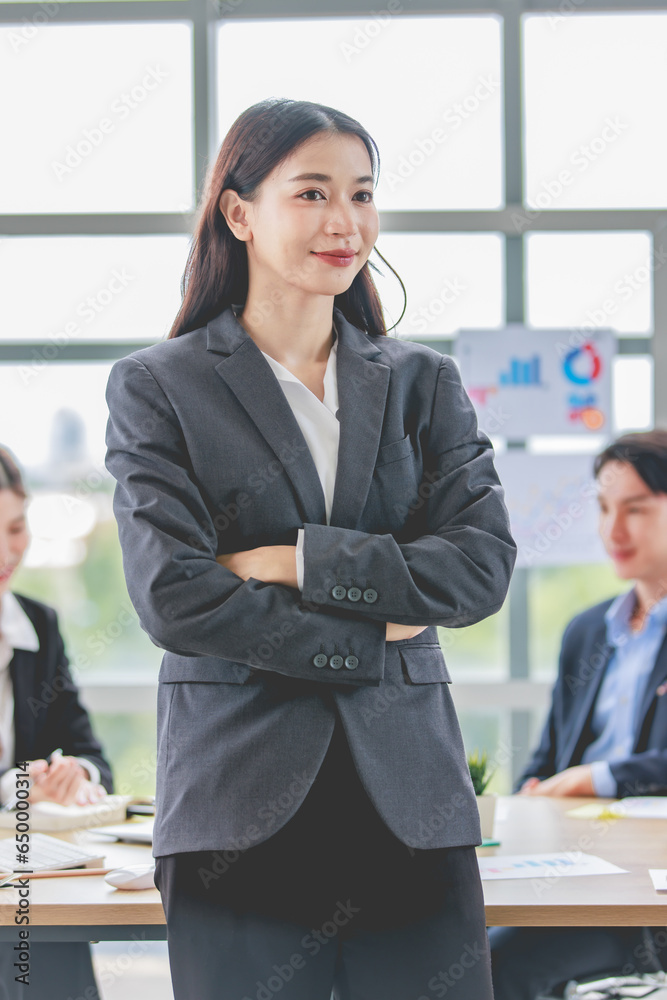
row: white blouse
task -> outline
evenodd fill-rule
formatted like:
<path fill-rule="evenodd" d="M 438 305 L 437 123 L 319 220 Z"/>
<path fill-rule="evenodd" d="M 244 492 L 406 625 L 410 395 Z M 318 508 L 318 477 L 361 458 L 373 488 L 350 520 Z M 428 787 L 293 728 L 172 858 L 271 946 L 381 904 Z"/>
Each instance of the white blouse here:
<path fill-rule="evenodd" d="M 337 467 L 340 426 L 337 416 L 338 410 L 338 394 L 336 364 L 337 354 L 337 339 L 335 339 L 330 352 L 323 380 L 324 390 L 323 402 L 284 366 L 264 352 L 264 357 L 276 376 L 302 432 L 315 465 L 324 495 L 327 525 L 330 521 Z M 304 572 L 303 545 L 304 531 L 299 529 L 296 551 L 298 588 L 302 591 Z"/>

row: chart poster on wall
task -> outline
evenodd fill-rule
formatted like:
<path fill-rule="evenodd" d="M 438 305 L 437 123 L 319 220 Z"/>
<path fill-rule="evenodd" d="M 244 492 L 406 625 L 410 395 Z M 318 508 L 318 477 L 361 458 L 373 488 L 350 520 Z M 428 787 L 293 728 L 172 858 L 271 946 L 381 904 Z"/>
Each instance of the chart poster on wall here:
<path fill-rule="evenodd" d="M 540 455 L 511 450 L 495 456 L 495 464 L 503 487 L 510 516 L 511 529 L 518 548 L 517 567 L 540 567 L 603 562 L 606 558 L 598 532 L 598 512 L 597 489 L 592 470 L 593 456 L 578 454 L 560 455 L 556 454 Z"/>
<path fill-rule="evenodd" d="M 518 440 L 533 434 L 611 434 L 611 374 L 616 345 L 614 332 L 607 330 L 533 330 L 520 325 L 511 325 L 496 331 L 463 330 L 458 334 L 457 355 L 465 387 L 477 410 L 480 426 L 487 434 Z"/>

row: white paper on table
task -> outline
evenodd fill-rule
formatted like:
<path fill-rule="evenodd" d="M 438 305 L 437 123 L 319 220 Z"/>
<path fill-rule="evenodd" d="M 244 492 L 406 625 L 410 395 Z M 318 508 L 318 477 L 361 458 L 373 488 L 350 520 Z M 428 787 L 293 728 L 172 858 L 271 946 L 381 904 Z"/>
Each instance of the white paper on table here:
<path fill-rule="evenodd" d="M 658 891 L 667 892 L 667 869 L 649 869 L 649 874 L 652 880 L 655 890 Z"/>
<path fill-rule="evenodd" d="M 542 879 L 557 876 L 575 876 L 626 873 L 628 871 L 598 857 L 577 851 L 571 852 L 563 852 L 517 855 L 503 855 L 478 857 L 481 880 L 532 878 Z"/>
<path fill-rule="evenodd" d="M 633 818 L 667 818 L 667 796 L 641 796 L 637 797 L 628 797 L 612 804 L 612 810 L 622 816 Z"/>

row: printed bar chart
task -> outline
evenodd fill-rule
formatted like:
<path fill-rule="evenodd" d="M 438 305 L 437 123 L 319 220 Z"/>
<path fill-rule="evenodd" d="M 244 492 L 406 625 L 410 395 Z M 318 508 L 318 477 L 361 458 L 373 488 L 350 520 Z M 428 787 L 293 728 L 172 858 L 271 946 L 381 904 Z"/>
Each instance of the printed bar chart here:
<path fill-rule="evenodd" d="M 505 386 L 516 385 L 540 385 L 541 381 L 540 376 L 540 357 L 536 354 L 528 360 L 523 360 L 512 356 L 509 360 L 509 371 L 500 373 L 499 380 L 500 384 Z"/>

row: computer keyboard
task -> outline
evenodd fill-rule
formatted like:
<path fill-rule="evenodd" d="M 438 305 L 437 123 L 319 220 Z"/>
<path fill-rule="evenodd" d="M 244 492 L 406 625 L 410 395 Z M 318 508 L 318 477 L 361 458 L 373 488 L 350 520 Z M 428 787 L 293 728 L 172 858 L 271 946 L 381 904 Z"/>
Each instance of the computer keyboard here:
<path fill-rule="evenodd" d="M 30 833 L 29 851 L 23 854 L 18 850 L 15 838 L 11 837 L 0 840 L 0 872 L 12 872 L 66 869 L 80 867 L 95 867 L 101 865 L 105 855 L 96 855 L 84 850 L 77 845 L 40 833 Z M 19 860 L 19 855 L 26 858 L 25 864 Z"/>

